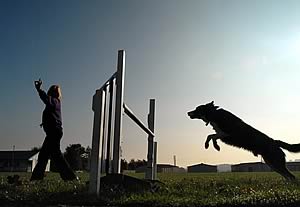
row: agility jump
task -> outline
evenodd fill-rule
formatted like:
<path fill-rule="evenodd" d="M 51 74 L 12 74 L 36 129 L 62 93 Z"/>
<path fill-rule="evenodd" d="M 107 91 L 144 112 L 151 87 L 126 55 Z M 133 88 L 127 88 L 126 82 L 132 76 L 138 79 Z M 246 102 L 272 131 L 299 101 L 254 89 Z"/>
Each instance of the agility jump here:
<path fill-rule="evenodd" d="M 147 168 L 145 177 L 146 179 L 155 180 L 157 169 L 156 165 L 157 143 L 153 141 L 155 136 L 154 132 L 155 110 L 155 99 L 150 99 L 150 102 L 148 118 L 148 126 L 145 125 L 130 109 L 124 102 L 124 91 L 125 69 L 125 50 L 119 50 L 118 54 L 117 71 L 105 82 L 101 88 L 97 90 L 93 97 L 92 109 L 94 113 L 94 118 L 92 140 L 91 162 L 90 169 L 89 193 L 99 195 L 100 189 L 100 181 L 101 173 L 112 174 L 119 174 L 121 170 L 120 167 L 120 147 L 122 131 L 122 116 L 123 112 L 129 116 L 130 118 L 148 134 Z"/>

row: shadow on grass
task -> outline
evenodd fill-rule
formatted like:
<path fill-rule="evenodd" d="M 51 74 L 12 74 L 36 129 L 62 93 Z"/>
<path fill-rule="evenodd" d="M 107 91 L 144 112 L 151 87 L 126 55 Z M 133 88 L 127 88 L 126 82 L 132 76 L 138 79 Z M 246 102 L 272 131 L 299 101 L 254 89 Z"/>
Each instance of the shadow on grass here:
<path fill-rule="evenodd" d="M 60 179 L 47 179 L 40 181 L 29 182 L 27 178 L 24 178 L 14 183 L 2 181 L 0 185 L 0 204 L 6 206 L 55 206 L 59 205 L 74 206 L 109 206 L 120 205 L 120 200 L 124 197 L 133 193 L 136 194 L 148 192 L 157 192 L 163 184 L 158 181 L 151 181 L 139 179 L 124 175 L 117 174 L 115 175 L 108 175 L 101 178 L 101 188 L 100 197 L 88 193 L 88 182 L 85 180 L 79 181 L 71 181 L 65 182 Z"/>

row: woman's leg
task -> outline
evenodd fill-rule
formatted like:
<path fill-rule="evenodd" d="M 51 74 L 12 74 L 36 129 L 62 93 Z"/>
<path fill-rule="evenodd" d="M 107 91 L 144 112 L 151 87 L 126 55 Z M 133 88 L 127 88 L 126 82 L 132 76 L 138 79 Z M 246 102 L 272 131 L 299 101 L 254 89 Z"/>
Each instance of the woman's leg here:
<path fill-rule="evenodd" d="M 37 164 L 34 169 L 32 173 L 31 179 L 29 180 L 42 180 L 44 177 L 45 169 L 47 165 L 48 161 L 48 160 L 50 157 L 50 151 L 51 141 L 47 135 L 44 141 L 41 149 L 38 156 L 38 160 Z"/>
<path fill-rule="evenodd" d="M 51 162 L 52 160 L 55 164 L 59 172 L 62 179 L 65 180 L 72 180 L 77 179 L 77 177 L 63 156 L 61 151 L 60 148 L 60 140 L 62 136 L 62 132 L 57 132 L 53 138 L 53 142 L 54 140 L 51 150 Z"/>

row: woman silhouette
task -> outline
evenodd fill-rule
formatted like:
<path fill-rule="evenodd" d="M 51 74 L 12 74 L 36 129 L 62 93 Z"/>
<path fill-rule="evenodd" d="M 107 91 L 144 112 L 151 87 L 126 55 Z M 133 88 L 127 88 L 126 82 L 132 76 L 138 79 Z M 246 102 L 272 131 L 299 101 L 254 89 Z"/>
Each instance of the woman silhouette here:
<path fill-rule="evenodd" d="M 35 87 L 41 99 L 45 103 L 45 108 L 42 115 L 42 122 L 41 126 L 45 130 L 46 136 L 38 156 L 38 160 L 37 164 L 34 169 L 30 180 L 42 180 L 44 177 L 45 169 L 49 159 L 54 162 L 63 180 L 73 180 L 78 179 L 77 177 L 64 158 L 61 152 L 60 147 L 60 141 L 63 135 L 62 121 L 61 114 L 61 91 L 59 85 L 53 85 L 48 89 L 47 95 L 41 88 L 42 82 L 40 78 L 38 81 L 34 81 Z"/>

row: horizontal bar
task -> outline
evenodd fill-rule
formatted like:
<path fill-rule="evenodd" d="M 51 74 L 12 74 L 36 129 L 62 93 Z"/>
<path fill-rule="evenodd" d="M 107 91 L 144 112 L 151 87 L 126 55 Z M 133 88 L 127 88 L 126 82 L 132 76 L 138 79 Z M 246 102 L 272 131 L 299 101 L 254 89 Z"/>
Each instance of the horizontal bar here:
<path fill-rule="evenodd" d="M 116 76 L 117 72 L 115 72 L 102 86 L 97 90 L 102 90 L 106 88 L 104 87 L 107 87 L 111 81 L 112 80 L 115 78 L 116 78 Z"/>
<path fill-rule="evenodd" d="M 123 104 L 124 112 L 138 125 L 144 130 L 147 134 L 152 136 L 155 137 L 154 133 L 141 122 L 128 107 L 124 102 Z"/>

